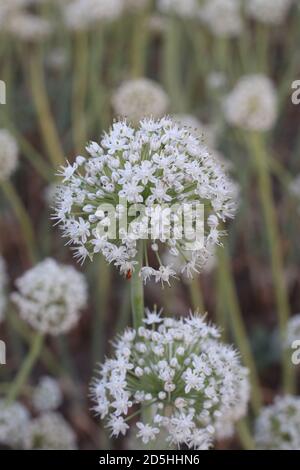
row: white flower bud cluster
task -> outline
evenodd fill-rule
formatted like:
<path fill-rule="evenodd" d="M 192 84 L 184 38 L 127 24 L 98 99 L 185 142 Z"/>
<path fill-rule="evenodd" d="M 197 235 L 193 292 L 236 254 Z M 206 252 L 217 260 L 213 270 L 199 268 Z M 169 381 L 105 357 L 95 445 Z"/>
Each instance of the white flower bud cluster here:
<path fill-rule="evenodd" d="M 169 100 L 167 95 L 161 86 L 152 80 L 144 78 L 140 78 L 138 79 L 125 81 L 114 93 L 112 99 L 112 103 L 116 116 L 123 118 L 127 118 L 129 122 L 137 126 L 143 118 L 152 118 L 157 119 L 162 117 L 167 111 L 169 104 Z"/>
<path fill-rule="evenodd" d="M 258 449 L 269 450 L 300 450 L 300 398 L 288 395 L 282 397 L 277 397 L 273 404 L 262 409 L 260 414 L 256 421 L 255 428 L 255 438 Z"/>
<path fill-rule="evenodd" d="M 54 412 L 47 412 L 49 413 L 44 413 L 31 421 L 27 427 L 24 437 L 24 449 L 29 450 L 76 450 L 77 446 L 76 441 L 76 436 L 73 430 L 61 414 Z"/>
<path fill-rule="evenodd" d="M 15 13 L 10 16 L 6 25 L 6 31 L 13 36 L 22 41 L 27 42 L 33 42 L 42 41 L 51 35 L 54 29 L 52 24 L 49 20 L 38 15 L 34 14 L 25 11 L 21 11 Z"/>
<path fill-rule="evenodd" d="M 266 24 L 279 25 L 284 22 L 288 14 L 294 0 L 247 0 L 246 5 L 246 13 L 252 18 L 258 21 Z"/>
<path fill-rule="evenodd" d="M 5 293 L 7 281 L 6 266 L 3 258 L 0 254 L 0 324 L 4 317 L 6 302 L 6 293 Z"/>
<path fill-rule="evenodd" d="M 62 6 L 63 10 L 63 17 L 66 28 L 72 31 L 77 31 L 90 29 L 94 27 L 99 23 L 105 22 L 104 23 L 116 20 L 123 14 L 123 0 L 74 0 Z"/>
<path fill-rule="evenodd" d="M 205 4 L 201 8 L 200 13 L 200 17 L 204 23 L 208 26 L 210 30 L 215 36 L 226 37 L 231 37 L 238 36 L 242 31 L 243 24 L 241 14 L 241 4 L 240 0 L 206 0 Z"/>
<path fill-rule="evenodd" d="M 271 80 L 267 76 L 256 74 L 258 75 L 250 75 L 242 77 L 237 83 L 233 89 L 226 98 L 224 104 L 224 111 L 226 120 L 232 125 L 238 127 L 251 131 L 268 131 L 273 127 L 277 118 L 277 92 Z"/>
<path fill-rule="evenodd" d="M 151 441 L 155 442 L 162 431 L 167 433 L 167 442 L 172 446 L 186 445 L 190 448 L 201 449 L 208 449 L 216 436 L 221 424 L 231 425 L 245 414 L 249 397 L 248 370 L 241 366 L 238 355 L 232 348 L 221 343 L 219 331 L 215 326 L 207 324 L 203 317 L 196 314 L 184 319 L 161 318 L 160 313 L 148 311 L 144 320 L 145 326 L 135 330 L 129 329 L 115 341 L 115 357 L 107 360 L 100 366 L 99 377 L 93 383 L 91 391 L 95 404 L 94 411 L 106 420 L 112 436 L 125 435 L 134 421 L 133 416 L 137 415 L 138 407 L 146 411 L 147 421 L 143 421 L 142 416 L 138 416 L 136 423 L 136 435 L 145 444 Z"/>
<path fill-rule="evenodd" d="M 68 164 L 62 171 L 63 183 L 57 193 L 56 211 L 55 218 L 61 222 L 64 234 L 76 248 L 76 256 L 83 261 L 88 257 L 92 259 L 94 254 L 101 252 L 109 263 L 113 263 L 123 275 L 134 271 L 136 264 L 137 244 L 142 237 L 144 245 L 150 243 L 159 268 L 149 266 L 147 253 L 145 248 L 143 265 L 139 272 L 145 282 L 149 279 L 153 279 L 157 282 L 169 282 L 169 278 L 175 274 L 171 266 L 163 266 L 158 253 L 162 243 L 174 255 L 182 259 L 182 273 L 190 278 L 204 266 L 215 244 L 219 244 L 223 232 L 220 228 L 220 222 L 233 217 L 236 209 L 236 188 L 225 174 L 221 165 L 209 152 L 204 144 L 187 129 L 180 127 L 167 117 L 157 121 L 145 118 L 136 130 L 125 122 L 116 122 L 108 134 L 104 135 L 100 144 L 93 142 L 87 147 L 90 158 L 79 156 L 72 165 Z M 199 203 L 205 206 L 203 240 L 187 245 L 187 236 L 179 219 L 179 208 L 175 213 L 169 208 Z M 123 216 L 124 208 L 132 217 L 129 227 L 117 230 L 115 238 L 103 229 L 118 225 Z M 170 234 L 170 225 L 166 227 L 161 222 L 167 211 L 173 223 L 172 229 L 176 233 Z M 103 208 L 103 204 L 109 204 L 114 210 L 109 219 Z M 127 203 L 127 208 L 120 203 L 125 199 Z M 138 216 L 134 216 L 138 211 L 145 210 Z"/>
<path fill-rule="evenodd" d="M 8 130 L 4 129 L 0 129 L 0 181 L 7 180 L 16 169 L 18 162 L 18 147 L 17 143 L 15 139 Z"/>
<path fill-rule="evenodd" d="M 87 302 L 87 286 L 84 276 L 71 266 L 60 265 L 53 259 L 49 258 L 41 262 L 23 274 L 16 282 L 18 292 L 13 293 L 11 297 L 19 309 L 21 317 L 35 329 L 40 332 L 55 335 L 66 333 L 78 322 L 79 318 L 80 310 L 84 308 Z"/>
<path fill-rule="evenodd" d="M 33 405 L 37 411 L 43 412 L 56 410 L 62 404 L 63 398 L 62 392 L 58 382 L 53 378 L 48 376 L 44 376 L 40 378 L 38 385 L 35 388 L 32 395 L 32 399 Z"/>
<path fill-rule="evenodd" d="M 11 404 L 7 404 L 5 400 L 1 398 L 0 403 L 0 444 L 8 446 L 17 448 L 22 446 L 24 435 L 26 431 L 27 427 L 29 423 L 29 415 L 27 410 L 21 403 L 15 402 Z"/>
<path fill-rule="evenodd" d="M 177 114 L 171 116 L 174 121 L 181 127 L 185 127 L 198 138 L 203 138 L 204 142 L 208 147 L 210 149 L 215 148 L 216 144 L 216 132 L 215 128 L 211 125 L 205 124 L 203 123 L 193 115 L 185 114 Z"/>

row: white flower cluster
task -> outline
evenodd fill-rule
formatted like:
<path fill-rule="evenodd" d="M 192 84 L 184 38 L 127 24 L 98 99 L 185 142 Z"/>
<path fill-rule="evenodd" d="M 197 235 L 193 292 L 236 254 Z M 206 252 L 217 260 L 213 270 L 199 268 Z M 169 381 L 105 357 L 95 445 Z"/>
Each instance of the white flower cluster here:
<path fill-rule="evenodd" d="M 240 0 L 206 0 L 205 4 L 201 8 L 200 13 L 200 17 L 214 35 L 222 37 L 228 37 L 237 36 L 241 33 L 243 25 L 241 14 L 241 5 Z"/>
<path fill-rule="evenodd" d="M 277 95 L 276 90 L 271 80 L 266 76 L 257 74 L 245 76 L 240 79 L 231 92 L 226 98 L 224 104 L 224 111 L 226 120 L 232 125 L 251 131 L 269 131 L 273 126 L 277 118 Z"/>
<path fill-rule="evenodd" d="M 263 408 L 259 416 L 256 421 L 255 430 L 255 439 L 258 448 L 265 450 L 300 450 L 300 398 L 298 397 L 288 395 L 281 397 L 277 397 L 273 405 Z"/>
<path fill-rule="evenodd" d="M 162 266 L 159 255 L 159 241 L 173 254 L 182 258 L 182 273 L 191 278 L 205 263 L 213 245 L 218 244 L 223 233 L 219 226 L 221 222 L 234 216 L 236 207 L 235 196 L 236 190 L 218 162 L 212 156 L 202 142 L 187 129 L 180 127 L 170 119 L 164 118 L 157 121 L 147 119 L 142 121 L 138 129 L 131 128 L 126 122 L 116 122 L 108 134 L 104 135 L 99 145 L 93 141 L 87 148 L 90 158 L 78 157 L 73 165 L 68 164 L 62 171 L 63 183 L 57 194 L 56 212 L 55 217 L 61 222 L 64 234 L 76 248 L 76 257 L 82 260 L 95 254 L 101 252 L 109 263 L 113 263 L 123 275 L 134 271 L 136 265 L 137 245 L 140 238 L 144 238 L 144 244 L 151 240 L 151 248 L 157 260 L 158 269 L 149 266 L 147 250 L 144 254 L 145 261 L 139 273 L 145 282 L 152 277 L 158 282 L 167 282 L 174 273 L 171 266 Z M 186 240 L 187 234 L 183 232 L 179 214 L 183 204 L 191 206 L 196 203 L 203 204 L 205 208 L 204 240 L 187 245 Z M 118 224 L 124 215 L 124 209 L 131 217 L 129 227 L 124 228 L 123 223 L 114 239 L 105 229 Z M 171 227 L 175 234 L 170 232 L 170 224 L 164 227 L 165 217 L 173 222 Z M 124 198 L 129 206 L 124 208 Z M 138 217 L 137 212 L 145 210 Z M 107 203 L 109 208 L 103 207 Z M 176 212 L 171 210 L 175 206 Z M 112 215 L 111 206 L 114 210 Z"/>
<path fill-rule="evenodd" d="M 32 395 L 32 401 L 34 406 L 36 410 L 41 412 L 50 411 L 56 410 L 62 403 L 63 397 L 61 389 L 58 382 L 53 378 L 48 376 L 44 376 L 40 378 L 38 385 L 35 388 Z"/>
<path fill-rule="evenodd" d="M 112 99 L 112 104 L 116 115 L 119 117 L 128 119 L 130 123 L 136 125 L 144 118 L 152 118 L 157 119 L 162 117 L 166 112 L 169 104 L 169 100 L 167 95 L 161 86 L 152 80 L 144 78 L 140 78 L 138 79 L 125 81 L 114 93 Z"/>
<path fill-rule="evenodd" d="M 53 26 L 51 22 L 41 16 L 24 11 L 21 11 L 11 15 L 8 20 L 6 27 L 6 31 L 18 39 L 22 41 L 29 42 L 34 42 L 41 41 L 47 38 L 53 31 Z"/>
<path fill-rule="evenodd" d="M 294 0 L 247 0 L 246 5 L 246 11 L 250 17 L 254 19 L 263 23 L 277 25 L 281 24 L 286 18 L 292 4 Z"/>
<path fill-rule="evenodd" d="M 18 147 L 17 143 L 15 139 L 8 130 L 4 129 L 0 129 L 0 181 L 8 179 L 15 170 L 17 166 L 18 162 Z"/>
<path fill-rule="evenodd" d="M 77 447 L 76 442 L 76 436 L 73 430 L 61 414 L 54 412 L 47 412 L 49 413 L 44 413 L 34 419 L 28 424 L 24 438 L 24 448 L 32 450 L 76 450 Z"/>
<path fill-rule="evenodd" d="M 72 1 L 63 6 L 63 15 L 65 26 L 72 31 L 77 31 L 89 29 L 95 27 L 98 23 L 114 21 L 120 17 L 123 12 L 123 0 L 72 0 Z"/>
<path fill-rule="evenodd" d="M 5 263 L 3 258 L 0 254 L 0 324 L 2 320 L 3 320 L 6 303 L 6 295 L 5 290 L 7 282 L 7 278 L 6 269 Z"/>
<path fill-rule="evenodd" d="M 11 404 L 7 404 L 5 400 L 1 398 L 0 403 L 0 444 L 8 446 L 17 448 L 22 446 L 24 435 L 26 431 L 27 427 L 29 423 L 29 415 L 25 407 L 21 404 L 17 402 Z"/>
<path fill-rule="evenodd" d="M 87 286 L 84 276 L 78 272 L 71 266 L 60 265 L 53 259 L 49 258 L 41 262 L 23 274 L 16 282 L 18 292 L 13 293 L 11 297 L 19 309 L 21 317 L 31 325 L 35 329 L 41 332 L 56 335 L 68 332 L 78 322 L 80 310 L 85 307 L 87 300 Z"/>
<path fill-rule="evenodd" d="M 296 314 L 289 319 L 287 327 L 286 337 L 284 347 L 288 349 L 290 349 L 291 348 L 294 341 L 300 341 L 300 314 Z"/>
<path fill-rule="evenodd" d="M 157 439 L 160 431 L 167 432 L 167 443 L 177 446 L 183 445 L 197 449 L 208 449 L 215 437 L 220 422 L 229 424 L 245 415 L 250 391 L 246 385 L 248 370 L 241 366 L 238 355 L 232 348 L 221 343 L 219 331 L 215 326 L 207 324 L 202 316 L 196 314 L 183 319 L 161 318 L 160 313 L 148 311 L 144 320 L 145 326 L 137 330 L 128 329 L 114 342 L 115 358 L 104 361 L 99 372 L 99 377 L 94 381 L 91 391 L 95 404 L 94 410 L 102 419 L 106 418 L 112 436 L 125 435 L 130 427 L 129 423 L 137 414 L 138 406 L 147 418 L 139 417 L 136 422 L 137 436 L 146 444 Z"/>
<path fill-rule="evenodd" d="M 181 127 L 185 127 L 189 129 L 189 131 L 195 135 L 195 137 L 201 138 L 202 137 L 205 143 L 209 149 L 215 148 L 216 144 L 216 131 L 212 125 L 208 125 L 203 123 L 193 115 L 185 114 L 177 114 L 171 116 L 174 121 Z"/>

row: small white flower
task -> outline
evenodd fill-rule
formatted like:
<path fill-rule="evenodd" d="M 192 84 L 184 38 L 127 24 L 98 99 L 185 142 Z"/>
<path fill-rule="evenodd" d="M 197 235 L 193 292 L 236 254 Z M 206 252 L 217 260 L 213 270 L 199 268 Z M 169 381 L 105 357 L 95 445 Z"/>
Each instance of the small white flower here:
<path fill-rule="evenodd" d="M 275 25 L 280 25 L 285 20 L 293 2 L 293 0 L 247 0 L 246 5 L 246 12 L 249 16 L 258 21 L 263 23 Z"/>
<path fill-rule="evenodd" d="M 159 434 L 159 428 L 153 427 L 147 424 L 146 425 L 141 422 L 137 422 L 136 426 L 138 427 L 139 431 L 136 436 L 141 439 L 144 444 L 146 444 L 150 441 L 154 440 L 157 434 Z"/>
<path fill-rule="evenodd" d="M 295 396 L 286 395 L 286 396 L 276 398 L 274 404 L 263 408 L 256 421 L 255 428 L 255 438 L 258 449 L 269 450 L 299 450 L 300 446 L 300 398 Z"/>
<path fill-rule="evenodd" d="M 7 404 L 4 400 L 0 400 L 0 444 L 3 444 L 13 448 L 16 447 L 22 447 L 29 422 L 29 414 L 26 408 L 22 404 L 15 402 L 11 404 Z"/>
<path fill-rule="evenodd" d="M 76 437 L 75 433 L 63 416 L 56 412 L 49 412 L 41 415 L 31 421 L 27 427 L 25 438 L 25 449 L 32 450 L 74 450 L 77 448 L 76 441 Z"/>
<path fill-rule="evenodd" d="M 35 388 L 33 392 L 32 398 L 33 404 L 36 410 L 45 412 L 46 411 L 52 411 L 56 409 L 61 405 L 63 398 L 62 392 L 58 382 L 53 378 L 48 376 L 44 376 L 40 378 L 38 385 Z"/>
<path fill-rule="evenodd" d="M 250 75 L 240 78 L 234 88 L 225 99 L 224 108 L 225 118 L 231 125 L 252 131 L 268 131 L 273 127 L 277 118 L 277 95 L 276 90 L 271 80 L 267 77 L 263 75 Z"/>
<path fill-rule="evenodd" d="M 240 0 L 206 0 L 200 11 L 200 17 L 209 27 L 212 33 L 217 36 L 225 37 L 238 36 L 242 31 L 242 26 L 243 26 L 241 14 L 241 4 Z"/>
<path fill-rule="evenodd" d="M 17 291 L 11 295 L 12 299 L 18 307 L 21 317 L 37 330 L 41 332 L 56 335 L 68 332 L 78 322 L 80 314 L 80 310 L 84 308 L 87 302 L 87 286 L 83 275 L 77 271 L 71 266 L 60 265 L 53 259 L 48 258 L 35 266 L 29 270 L 16 281 Z"/>
<path fill-rule="evenodd" d="M 113 96 L 112 101 L 115 113 L 118 117 L 127 118 L 131 123 L 136 125 L 144 118 L 151 117 L 155 119 L 160 118 L 166 113 L 169 103 L 168 97 L 160 85 L 149 79 L 143 78 L 123 82 Z"/>

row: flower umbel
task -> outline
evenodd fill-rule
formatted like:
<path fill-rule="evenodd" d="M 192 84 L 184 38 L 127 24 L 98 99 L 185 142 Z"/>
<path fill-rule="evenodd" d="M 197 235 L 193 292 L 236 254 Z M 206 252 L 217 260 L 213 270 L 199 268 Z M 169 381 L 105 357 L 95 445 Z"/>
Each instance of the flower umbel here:
<path fill-rule="evenodd" d="M 92 142 L 87 148 L 89 158 L 78 156 L 74 164 L 69 164 L 61 170 L 63 181 L 57 193 L 56 212 L 55 217 L 61 224 L 65 235 L 75 247 L 76 257 L 83 260 L 88 256 L 91 260 L 95 254 L 101 252 L 109 263 L 113 263 L 123 275 L 136 269 L 137 240 L 144 240 L 144 261 L 139 273 L 145 281 L 152 278 L 159 282 L 169 282 L 169 277 L 175 274 L 171 266 L 163 266 L 159 255 L 160 245 L 164 244 L 172 254 L 182 259 L 182 271 L 189 277 L 200 270 L 210 255 L 212 246 L 219 243 L 223 233 L 219 226 L 227 219 L 233 217 L 236 209 L 235 187 L 224 172 L 222 167 L 198 137 L 189 129 L 181 127 L 166 117 L 157 121 L 145 118 L 136 130 L 124 121 L 115 123 L 109 133 L 104 135 L 100 143 Z M 205 221 L 197 219 L 195 223 L 203 221 L 200 243 L 197 237 L 199 234 L 193 225 L 190 232 L 183 231 L 182 217 L 184 207 L 192 207 L 198 204 L 205 209 Z M 156 266 L 149 266 L 147 244 L 149 242 Z M 126 227 L 121 224 L 124 219 L 124 212 L 128 223 Z M 193 243 L 188 243 L 193 238 Z"/>
<path fill-rule="evenodd" d="M 137 330 L 128 329 L 115 341 L 115 357 L 107 360 L 101 365 L 98 378 L 94 381 L 91 390 L 95 404 L 94 411 L 106 420 L 112 436 L 125 435 L 134 422 L 133 417 L 137 415 L 141 408 L 149 410 L 146 423 L 139 415 L 136 424 L 138 437 L 145 443 L 155 440 L 161 431 L 167 431 L 167 441 L 172 445 L 186 444 L 189 448 L 208 449 L 221 422 L 231 425 L 245 414 L 249 397 L 248 372 L 240 363 L 238 355 L 231 347 L 223 345 L 220 341 L 218 328 L 206 323 L 202 316 L 195 314 L 183 319 L 161 318 L 155 313 L 148 312 L 144 322 L 148 327 L 141 327 Z"/>

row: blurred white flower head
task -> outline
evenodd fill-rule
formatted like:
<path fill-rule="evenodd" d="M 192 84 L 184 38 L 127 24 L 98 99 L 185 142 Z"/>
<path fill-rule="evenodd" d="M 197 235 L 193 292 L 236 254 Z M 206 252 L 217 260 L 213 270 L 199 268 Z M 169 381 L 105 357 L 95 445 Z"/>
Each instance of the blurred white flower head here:
<path fill-rule="evenodd" d="M 85 308 L 87 301 L 87 287 L 85 279 L 83 275 L 70 266 L 58 264 L 54 259 L 48 258 L 27 271 L 16 282 L 16 286 L 18 290 L 11 295 L 12 301 L 18 306 L 21 317 L 35 329 L 42 333 L 56 335 L 67 333 L 71 328 L 75 326 L 79 319 L 81 309 Z"/>
<path fill-rule="evenodd" d="M 74 0 L 62 6 L 63 10 L 63 16 L 66 27 L 70 30 L 75 31 L 90 29 L 97 25 L 98 23 L 114 21 L 122 15 L 124 5 L 123 0 Z"/>
<path fill-rule="evenodd" d="M 297 175 L 295 179 L 294 178 L 290 184 L 290 187 L 289 187 L 291 194 L 295 197 L 300 199 L 300 174 L 298 175 Z"/>
<path fill-rule="evenodd" d="M 149 79 L 143 78 L 132 80 L 124 81 L 112 96 L 112 103 L 116 116 L 123 118 L 127 118 L 130 123 L 136 125 L 144 118 L 150 117 L 155 119 L 160 118 L 166 113 L 169 105 L 169 100 L 167 95 L 161 86 L 157 83 Z"/>
<path fill-rule="evenodd" d="M 282 397 L 277 397 L 273 404 L 262 409 L 256 421 L 255 428 L 255 439 L 257 448 L 265 450 L 299 450 L 300 446 L 300 398 L 293 396 L 287 395 Z"/>
<path fill-rule="evenodd" d="M 79 156 L 73 164 L 62 168 L 61 174 L 63 181 L 57 193 L 56 212 L 54 216 L 61 224 L 64 234 L 75 247 L 76 257 L 83 261 L 88 257 L 92 259 L 95 254 L 102 253 L 108 262 L 116 266 L 124 275 L 135 270 L 138 242 L 143 241 L 144 255 L 139 274 L 145 282 L 150 279 L 163 283 L 176 274 L 172 266 L 165 266 L 161 263 L 159 253 L 162 244 L 181 259 L 181 272 L 190 278 L 204 266 L 213 246 L 220 243 L 223 234 L 222 221 L 234 217 L 236 206 L 236 189 L 219 164 L 200 139 L 194 136 L 189 129 L 178 126 L 172 119 L 164 118 L 157 121 L 147 119 L 142 121 L 138 128 L 131 127 L 125 122 L 115 122 L 109 133 L 104 135 L 100 143 L 92 142 L 87 148 L 89 158 Z M 184 208 L 195 208 L 194 217 L 195 227 L 190 226 L 185 231 Z M 151 267 L 148 262 L 147 243 L 151 249 L 158 268 Z"/>
<path fill-rule="evenodd" d="M 161 431 L 167 432 L 167 442 L 172 446 L 184 445 L 196 449 L 208 449 L 216 435 L 216 429 L 220 420 L 232 424 L 246 413 L 249 392 L 246 386 L 248 370 L 241 366 L 238 354 L 232 348 L 221 343 L 219 330 L 214 326 L 206 323 L 204 318 L 196 314 L 183 319 L 161 318 L 160 313 L 147 311 L 143 326 L 137 330 L 127 329 L 124 334 L 115 340 L 115 358 L 108 359 L 101 365 L 98 378 L 94 380 L 91 391 L 95 403 L 94 410 L 101 418 L 105 419 L 113 437 L 126 434 L 130 428 L 135 429 L 129 417 L 139 408 L 149 409 L 147 421 L 144 421 L 142 415 L 138 416 L 135 431 L 138 438 L 145 444 L 157 440 Z"/>
<path fill-rule="evenodd" d="M 226 96 L 224 103 L 224 111 L 227 122 L 234 126 L 242 128 L 251 131 L 268 131 L 273 127 L 277 118 L 278 109 L 277 108 L 277 93 L 273 82 L 266 76 L 257 74 L 245 76 L 239 79 L 233 90 Z"/>
<path fill-rule="evenodd" d="M 18 145 L 15 138 L 13 136 L 8 130 L 4 129 L 0 129 L 0 181 L 7 180 L 16 169 L 18 162 Z"/>
<path fill-rule="evenodd" d="M 4 260 L 2 256 L 0 254 L 0 323 L 4 318 L 6 303 L 6 294 L 5 290 L 6 290 L 7 279 L 6 268 Z"/>
<path fill-rule="evenodd" d="M 263 23 L 277 25 L 281 24 L 285 20 L 287 16 L 291 6 L 294 0 L 248 0 L 245 2 L 245 6 L 247 14 L 254 19 Z"/>
<path fill-rule="evenodd" d="M 53 24 L 49 20 L 38 15 L 20 11 L 19 13 L 13 14 L 10 17 L 6 26 L 6 31 L 21 41 L 30 42 L 34 42 L 41 41 L 47 38 L 53 32 L 54 28 Z"/>
<path fill-rule="evenodd" d="M 214 35 L 224 37 L 238 36 L 242 31 L 243 23 L 241 13 L 241 5 L 240 0 L 206 0 L 200 11 L 200 17 Z"/>
<path fill-rule="evenodd" d="M 30 450 L 76 450 L 77 446 L 75 433 L 69 424 L 62 415 L 56 412 L 49 412 L 41 415 L 31 421 L 27 427 L 24 442 L 25 449 Z"/>
<path fill-rule="evenodd" d="M 50 411 L 56 410 L 62 404 L 63 398 L 62 392 L 59 384 L 57 380 L 51 377 L 47 376 L 42 376 L 40 379 L 38 384 L 35 388 L 32 395 L 32 401 L 34 406 L 36 410 L 41 412 Z"/>
<path fill-rule="evenodd" d="M 0 444 L 8 446 L 13 448 L 16 447 L 22 447 L 23 443 L 24 437 L 26 433 L 29 422 L 29 414 L 26 408 L 20 403 L 16 402 L 9 404 L 6 403 L 6 400 L 2 399 L 0 401 Z"/>

